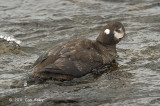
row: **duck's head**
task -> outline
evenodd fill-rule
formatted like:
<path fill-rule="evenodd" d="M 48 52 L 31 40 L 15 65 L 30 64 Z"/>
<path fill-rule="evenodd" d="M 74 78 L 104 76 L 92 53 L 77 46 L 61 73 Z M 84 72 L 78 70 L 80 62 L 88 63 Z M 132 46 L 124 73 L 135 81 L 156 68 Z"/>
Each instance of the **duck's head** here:
<path fill-rule="evenodd" d="M 126 35 L 125 30 L 125 29 L 122 23 L 114 21 L 113 22 L 109 22 L 103 29 L 99 35 L 96 40 L 97 41 L 103 44 L 104 45 L 112 45 L 116 44 Z"/>

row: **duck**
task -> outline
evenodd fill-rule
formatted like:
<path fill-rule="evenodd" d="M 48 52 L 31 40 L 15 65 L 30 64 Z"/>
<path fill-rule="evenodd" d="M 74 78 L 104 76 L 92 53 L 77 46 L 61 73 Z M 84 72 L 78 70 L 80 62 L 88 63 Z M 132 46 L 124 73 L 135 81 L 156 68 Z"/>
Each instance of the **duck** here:
<path fill-rule="evenodd" d="M 39 78 L 44 79 L 49 79 L 51 78 L 57 80 L 72 80 L 72 79 L 81 77 L 87 74 L 92 72 L 93 70 L 101 68 L 101 67 L 112 63 L 115 59 L 117 55 L 116 48 L 116 44 L 118 44 L 122 38 L 126 35 L 124 26 L 121 22 L 115 21 L 111 21 L 105 26 L 104 26 L 99 35 L 95 40 L 90 40 L 86 38 L 79 38 L 59 43 L 46 51 L 40 55 L 33 65 L 32 71 L 32 75 Z"/>

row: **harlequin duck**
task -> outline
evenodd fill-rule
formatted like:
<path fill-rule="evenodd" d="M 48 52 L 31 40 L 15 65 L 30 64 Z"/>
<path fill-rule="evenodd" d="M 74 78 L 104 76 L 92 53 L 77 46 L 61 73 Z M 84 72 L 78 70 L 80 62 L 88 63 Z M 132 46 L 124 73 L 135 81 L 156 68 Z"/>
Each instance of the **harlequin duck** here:
<path fill-rule="evenodd" d="M 104 27 L 95 41 L 90 40 L 85 38 L 74 39 L 69 41 L 63 42 L 56 45 L 52 48 L 43 53 L 35 62 L 33 66 L 33 70 L 32 72 L 33 76 L 45 79 L 51 78 L 59 80 L 70 80 L 77 77 L 80 77 L 88 73 L 92 72 L 93 69 L 96 69 L 110 63 L 115 59 L 116 55 L 116 45 L 125 35 L 125 29 L 122 23 L 118 22 L 110 22 Z"/>

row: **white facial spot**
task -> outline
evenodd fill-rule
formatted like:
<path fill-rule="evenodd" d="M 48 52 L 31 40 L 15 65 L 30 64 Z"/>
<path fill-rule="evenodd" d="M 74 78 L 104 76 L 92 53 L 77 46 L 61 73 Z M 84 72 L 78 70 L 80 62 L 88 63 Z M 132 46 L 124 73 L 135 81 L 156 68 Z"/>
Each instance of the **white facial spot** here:
<path fill-rule="evenodd" d="M 122 38 L 124 35 L 124 31 L 123 33 L 122 28 L 119 29 L 120 32 L 114 31 L 114 37 L 118 39 Z"/>
<path fill-rule="evenodd" d="M 110 34 L 110 30 L 108 29 L 107 28 L 104 32 L 104 33 L 109 34 Z"/>

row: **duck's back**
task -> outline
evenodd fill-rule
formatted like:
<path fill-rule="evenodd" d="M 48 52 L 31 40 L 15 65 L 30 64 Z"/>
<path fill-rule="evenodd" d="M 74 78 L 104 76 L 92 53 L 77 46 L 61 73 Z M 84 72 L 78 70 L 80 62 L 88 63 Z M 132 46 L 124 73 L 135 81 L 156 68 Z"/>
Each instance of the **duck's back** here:
<path fill-rule="evenodd" d="M 33 73 L 35 76 L 39 76 L 45 78 L 50 78 L 50 77 L 58 79 L 65 79 L 77 77 L 80 77 L 92 71 L 92 70 L 101 66 L 104 64 L 104 60 L 108 61 L 106 57 L 101 52 L 100 48 L 96 46 L 94 42 L 90 40 L 83 38 L 79 39 L 78 39 L 65 42 L 59 44 L 42 54 L 36 61 L 34 65 L 33 72 Z M 112 60 L 113 57 L 112 57 L 108 59 L 110 60 L 109 61 Z"/>

